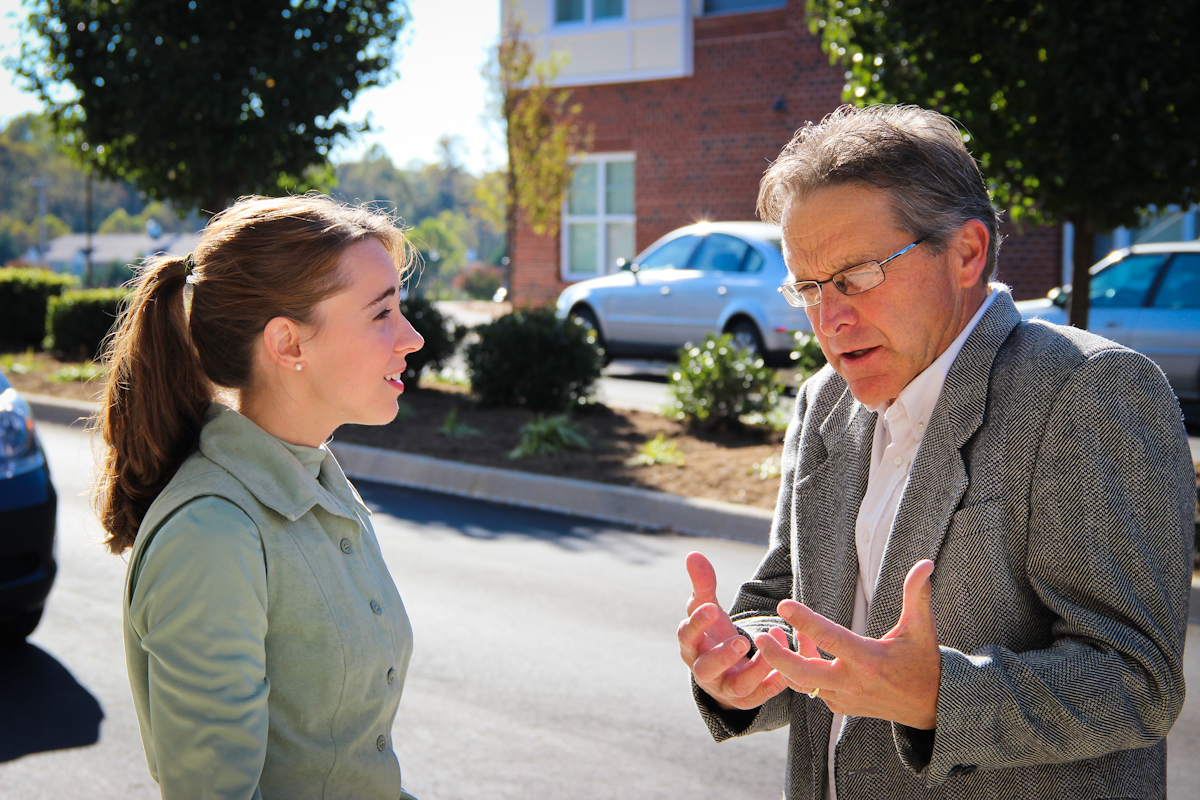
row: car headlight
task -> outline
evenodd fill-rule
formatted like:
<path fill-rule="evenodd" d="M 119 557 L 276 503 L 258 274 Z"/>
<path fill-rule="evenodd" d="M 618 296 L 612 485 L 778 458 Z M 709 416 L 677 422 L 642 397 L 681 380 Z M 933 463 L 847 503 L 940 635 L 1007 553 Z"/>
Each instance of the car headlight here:
<path fill-rule="evenodd" d="M 31 410 L 26 401 L 13 389 L 9 388 L 0 393 L 0 478 L 5 478 L 39 469 L 45 462 L 37 442 L 34 432 L 34 422 Z"/>

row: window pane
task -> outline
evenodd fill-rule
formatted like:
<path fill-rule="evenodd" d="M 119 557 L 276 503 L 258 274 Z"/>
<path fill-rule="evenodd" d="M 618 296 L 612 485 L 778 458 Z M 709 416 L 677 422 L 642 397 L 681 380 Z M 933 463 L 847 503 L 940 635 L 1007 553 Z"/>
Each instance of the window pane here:
<path fill-rule="evenodd" d="M 761 10 L 786 6 L 786 0 L 704 0 L 704 13 L 707 14 Z"/>
<path fill-rule="evenodd" d="M 640 263 L 640 268 L 644 270 L 659 269 L 681 269 L 686 266 L 689 258 L 699 242 L 701 237 L 693 236 L 684 236 L 670 241 L 648 254 Z"/>
<path fill-rule="evenodd" d="M 749 273 L 758 272 L 763 268 L 765 260 L 761 254 L 755 249 L 750 249 L 741 271 Z"/>
<path fill-rule="evenodd" d="M 636 253 L 635 246 L 634 223 L 609 223 L 606 227 L 607 263 L 607 272 L 617 272 L 620 268 L 616 264 L 617 259 L 624 258 L 626 263 L 631 261 Z"/>
<path fill-rule="evenodd" d="M 623 162 L 608 162 L 605 166 L 606 194 L 606 212 L 612 214 L 635 214 L 634 193 L 634 162 L 630 161 Z"/>
<path fill-rule="evenodd" d="M 584 163 L 576 166 L 574 170 L 568 203 L 568 213 L 574 215 L 589 215 L 597 213 L 597 165 L 593 163 Z"/>
<path fill-rule="evenodd" d="M 568 227 L 568 252 L 569 256 L 568 272 L 575 274 L 597 274 L 598 259 L 597 246 L 597 223 L 571 223 Z"/>
<path fill-rule="evenodd" d="M 555 21 L 559 23 L 566 22 L 582 21 L 584 18 L 584 0 L 556 0 L 555 7 L 556 11 L 555 16 Z"/>
<path fill-rule="evenodd" d="M 614 18 L 623 16 L 623 0 L 594 0 L 593 11 L 593 19 L 603 19 Z"/>
<path fill-rule="evenodd" d="M 1153 303 L 1153 308 L 1176 309 L 1200 309 L 1200 254 L 1177 254 L 1170 265 Z"/>
<path fill-rule="evenodd" d="M 1101 308 L 1133 308 L 1142 306 L 1151 285 L 1168 254 L 1146 254 L 1144 255 L 1132 255 L 1092 276 L 1090 286 L 1091 306 Z"/>
<path fill-rule="evenodd" d="M 691 269 L 726 272 L 738 272 L 749 246 L 745 242 L 732 236 L 721 234 L 711 234 L 705 240 L 692 263 Z"/>

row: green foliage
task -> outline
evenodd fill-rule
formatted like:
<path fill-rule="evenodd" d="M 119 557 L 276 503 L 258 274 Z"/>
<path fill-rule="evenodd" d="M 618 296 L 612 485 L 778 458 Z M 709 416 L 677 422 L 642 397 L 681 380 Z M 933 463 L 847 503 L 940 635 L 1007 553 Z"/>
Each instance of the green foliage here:
<path fill-rule="evenodd" d="M 668 410 L 672 416 L 702 430 L 739 425 L 741 416 L 752 414 L 768 414 L 775 408 L 782 386 L 774 371 L 749 350 L 736 348 L 730 334 L 715 335 L 708 334 L 703 344 L 681 351 L 680 359 L 669 380 L 669 390 L 673 398 Z"/>
<path fill-rule="evenodd" d="M 6 353 L 0 356 L 0 371 L 10 374 L 25 374 L 33 370 L 36 364 L 34 354 L 34 350 L 30 346 L 23 354 L 19 355 L 11 353 Z"/>
<path fill-rule="evenodd" d="M 48 376 L 49 381 L 56 383 L 85 382 L 93 381 L 103 377 L 107 374 L 107 369 L 102 365 L 91 362 L 81 364 L 69 365 L 56 370 Z"/>
<path fill-rule="evenodd" d="M 478 436 L 482 435 L 482 431 L 466 423 L 457 421 L 457 406 L 453 406 L 447 414 L 442 424 L 439 429 L 439 434 L 450 438 L 456 438 L 468 436 Z"/>
<path fill-rule="evenodd" d="M 388 80 L 397 37 L 408 15 L 405 3 L 380 0 L 267 0 L 250 8 L 237 0 L 189 3 L 178 0 L 132 0 L 97 3 L 90 0 L 40 0 L 31 7 L 26 25 L 30 32 L 14 65 L 29 87 L 37 91 L 51 111 L 66 144 L 104 177 L 134 182 L 149 195 L 216 212 L 239 194 L 307 187 L 313 165 L 324 164 L 335 141 L 366 126 L 345 121 L 343 114 L 358 91 Z"/>
<path fill-rule="evenodd" d="M 571 450 L 590 450 L 590 441 L 569 422 L 569 411 L 556 415 L 545 417 L 540 414 L 532 421 L 522 426 L 519 431 L 520 439 L 518 446 L 509 453 L 509 458 L 513 459 L 536 455 L 549 455 Z"/>
<path fill-rule="evenodd" d="M 567 408 L 588 395 L 600 374 L 601 365 L 599 352 L 589 332 L 577 323 L 559 321 L 549 309 L 519 311 L 505 315 L 478 329 L 479 340 L 466 347 L 466 356 L 473 389 L 484 405 L 525 405 L 536 410 L 559 410 Z"/>
<path fill-rule="evenodd" d="M 772 455 L 760 462 L 754 463 L 749 470 L 747 474 L 758 477 L 758 479 L 764 481 L 779 477 L 781 473 L 781 459 L 779 455 Z"/>
<path fill-rule="evenodd" d="M 798 380 L 802 383 L 825 366 L 827 362 L 826 358 L 818 340 L 812 333 L 797 331 L 794 335 L 796 342 L 796 348 L 790 355 L 794 363 Z"/>
<path fill-rule="evenodd" d="M 423 338 L 425 342 L 421 349 L 408 355 L 406 359 L 407 366 L 403 376 L 404 381 L 413 388 L 417 386 L 420 375 L 428 367 L 438 371 L 454 353 L 465 332 L 450 323 L 431 301 L 422 294 L 410 291 L 400 303 L 400 312 Z"/>
<path fill-rule="evenodd" d="M 87 289 L 66 291 L 60 296 L 53 297 L 49 302 L 45 325 L 47 333 L 45 348 L 63 359 L 94 359 L 99 355 L 103 341 L 116 321 L 126 291 L 120 289 Z"/>
<path fill-rule="evenodd" d="M 663 433 L 659 432 L 656 436 L 639 446 L 637 454 L 625 462 L 630 466 L 648 466 L 658 464 L 681 466 L 685 464 L 686 458 L 675 442 L 666 440 Z"/>
<path fill-rule="evenodd" d="M 97 230 L 98 234 L 143 233 L 145 229 L 145 223 L 140 216 L 132 216 L 123 208 L 117 208 L 102 222 Z"/>
<path fill-rule="evenodd" d="M 503 272 L 498 267 L 482 264 L 476 264 L 465 267 L 454 279 L 453 286 L 473 299 L 490 300 L 503 283 Z"/>
<path fill-rule="evenodd" d="M 73 277 L 35 268 L 0 268 L 0 341 L 10 345 L 40 347 L 47 331 L 47 311 L 50 300 L 77 284 Z"/>

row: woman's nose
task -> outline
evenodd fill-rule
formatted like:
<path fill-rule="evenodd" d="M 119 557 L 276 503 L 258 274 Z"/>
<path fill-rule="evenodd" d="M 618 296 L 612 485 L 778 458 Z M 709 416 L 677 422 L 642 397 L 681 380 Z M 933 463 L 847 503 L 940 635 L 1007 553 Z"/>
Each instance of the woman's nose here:
<path fill-rule="evenodd" d="M 401 314 L 400 316 L 401 324 L 398 328 L 395 346 L 395 351 L 408 352 L 414 352 L 420 350 L 424 345 L 424 339 L 415 329 L 407 319 Z"/>

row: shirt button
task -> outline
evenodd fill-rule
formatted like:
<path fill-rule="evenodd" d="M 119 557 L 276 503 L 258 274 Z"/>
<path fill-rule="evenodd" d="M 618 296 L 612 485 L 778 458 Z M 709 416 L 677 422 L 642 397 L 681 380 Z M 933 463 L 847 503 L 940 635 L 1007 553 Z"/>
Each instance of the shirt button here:
<path fill-rule="evenodd" d="M 900 456 L 896 456 L 893 461 L 894 465 L 898 467 L 902 466 L 905 460 Z"/>
<path fill-rule="evenodd" d="M 379 603 L 373 600 L 372 599 L 370 606 L 373 612 L 378 615 L 382 614 L 383 610 Z"/>
<path fill-rule="evenodd" d="M 394 684 L 397 676 L 397 672 L 395 668 L 391 668 L 388 672 L 386 677 L 388 685 Z"/>
<path fill-rule="evenodd" d="M 381 753 L 386 749 L 387 743 L 386 737 L 382 735 L 377 738 L 376 743 L 377 748 Z"/>
<path fill-rule="evenodd" d="M 352 545 L 348 539 L 343 538 L 340 543 L 340 548 L 344 554 L 349 554 L 352 552 Z"/>

